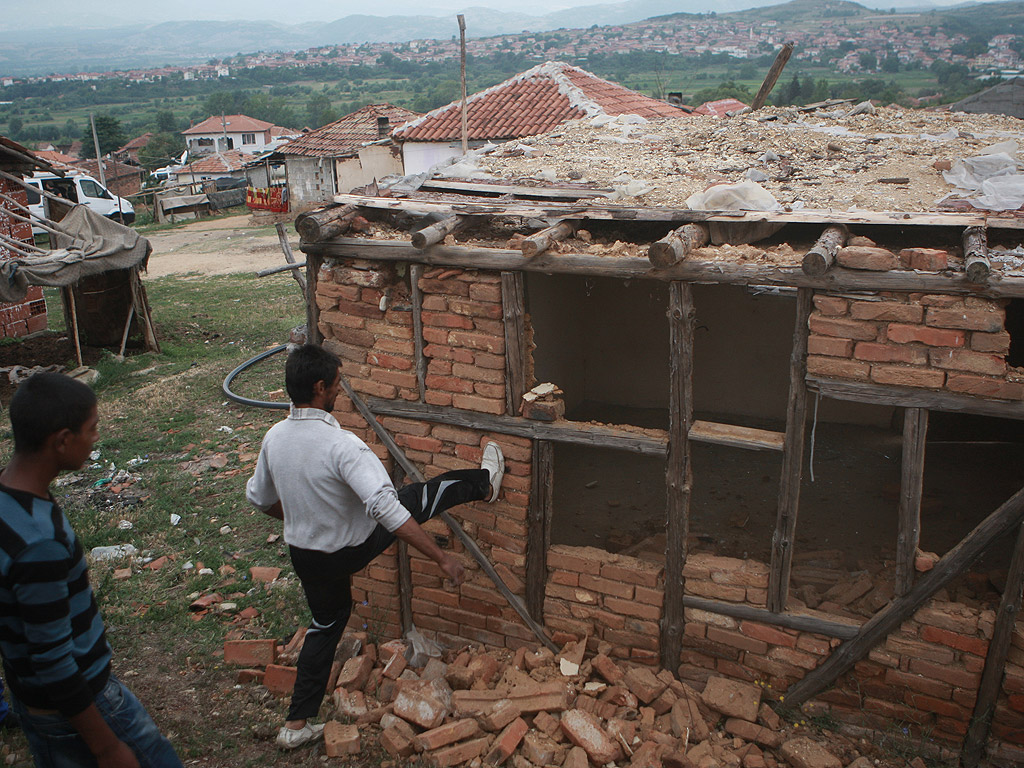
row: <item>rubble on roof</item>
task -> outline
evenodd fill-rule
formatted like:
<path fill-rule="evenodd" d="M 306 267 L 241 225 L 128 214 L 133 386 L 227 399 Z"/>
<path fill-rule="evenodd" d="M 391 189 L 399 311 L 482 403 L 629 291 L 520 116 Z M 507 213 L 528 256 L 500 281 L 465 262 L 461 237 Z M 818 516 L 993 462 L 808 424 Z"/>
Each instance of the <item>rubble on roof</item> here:
<path fill-rule="evenodd" d="M 714 184 L 755 180 L 787 208 L 861 209 L 918 212 L 940 210 L 939 201 L 954 190 L 941 174 L 958 160 L 979 154 L 988 146 L 1021 136 L 1023 124 L 1019 119 L 1004 116 L 906 110 L 884 107 L 860 111 L 846 106 L 806 113 L 796 108 L 766 108 L 755 113 L 723 118 L 694 114 L 679 118 L 626 123 L 578 120 L 541 135 L 500 146 L 478 161 L 483 169 L 498 178 L 588 182 L 604 187 L 648 190 L 634 197 L 636 204 L 684 208 L 687 197 Z"/>

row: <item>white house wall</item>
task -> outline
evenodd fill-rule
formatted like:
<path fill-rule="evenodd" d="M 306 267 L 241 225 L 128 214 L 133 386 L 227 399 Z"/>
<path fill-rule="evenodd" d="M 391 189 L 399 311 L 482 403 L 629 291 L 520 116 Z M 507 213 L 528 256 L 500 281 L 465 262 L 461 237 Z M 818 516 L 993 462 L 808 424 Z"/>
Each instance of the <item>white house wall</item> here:
<path fill-rule="evenodd" d="M 370 146 L 359 150 L 358 157 L 338 159 L 334 162 L 338 192 L 350 192 L 354 188 L 367 185 L 375 179 L 379 180 L 390 175 L 402 175 L 403 169 L 401 158 L 392 153 L 391 148 L 387 146 Z"/>
<path fill-rule="evenodd" d="M 436 164 L 462 155 L 461 142 L 445 142 L 441 143 L 427 142 L 405 142 L 402 146 L 404 165 L 404 174 L 409 175 L 426 172 Z"/>

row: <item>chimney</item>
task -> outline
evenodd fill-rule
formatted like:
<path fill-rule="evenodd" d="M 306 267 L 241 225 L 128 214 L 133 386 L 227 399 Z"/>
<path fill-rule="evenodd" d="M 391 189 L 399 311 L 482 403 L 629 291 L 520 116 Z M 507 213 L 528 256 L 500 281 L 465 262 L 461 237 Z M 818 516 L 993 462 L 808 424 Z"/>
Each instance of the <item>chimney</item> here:
<path fill-rule="evenodd" d="M 378 138 L 382 139 L 388 136 L 390 127 L 389 122 L 389 118 L 385 116 L 377 116 L 377 124 Z"/>

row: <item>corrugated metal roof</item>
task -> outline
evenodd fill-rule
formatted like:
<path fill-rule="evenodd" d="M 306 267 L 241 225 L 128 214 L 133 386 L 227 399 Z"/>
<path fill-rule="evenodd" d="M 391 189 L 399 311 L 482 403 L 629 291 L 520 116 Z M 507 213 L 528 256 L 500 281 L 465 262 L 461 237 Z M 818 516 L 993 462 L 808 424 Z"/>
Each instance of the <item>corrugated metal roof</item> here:
<path fill-rule="evenodd" d="M 320 157 L 340 157 L 356 153 L 365 143 L 378 140 L 378 118 L 387 117 L 390 127 L 388 133 L 395 128 L 417 118 L 420 114 L 386 103 L 366 106 L 327 125 L 296 138 L 277 148 L 276 153 L 283 155 Z"/>
<path fill-rule="evenodd" d="M 582 69 L 560 62 L 546 62 L 467 99 L 467 127 L 469 140 L 509 139 L 544 133 L 567 121 L 588 116 L 634 114 L 647 118 L 678 117 L 684 114 L 679 108 L 600 78 Z M 414 141 L 455 141 L 461 139 L 461 100 L 433 111 L 394 132 L 395 139 Z"/>

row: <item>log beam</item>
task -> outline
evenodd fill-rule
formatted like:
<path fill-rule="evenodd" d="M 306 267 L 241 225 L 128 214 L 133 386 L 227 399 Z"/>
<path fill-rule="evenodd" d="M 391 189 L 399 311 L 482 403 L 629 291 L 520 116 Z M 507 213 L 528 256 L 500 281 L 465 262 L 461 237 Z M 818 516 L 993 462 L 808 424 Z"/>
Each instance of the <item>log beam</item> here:
<path fill-rule="evenodd" d="M 446 236 L 466 226 L 467 218 L 456 215 L 451 215 L 424 228 L 412 234 L 411 242 L 414 248 L 421 250 L 443 241 Z"/>
<path fill-rule="evenodd" d="M 848 671 L 874 647 L 951 581 L 965 572 L 971 565 L 990 545 L 1021 525 L 1024 520 L 1024 487 L 987 517 L 958 544 L 938 561 L 933 569 L 922 576 L 908 594 L 897 598 L 862 626 L 856 637 L 843 643 L 820 665 L 787 691 L 785 703 L 789 706 L 798 707 L 833 684 L 838 677 Z"/>
<path fill-rule="evenodd" d="M 777 613 L 741 603 L 729 603 L 688 595 L 683 598 L 683 606 L 742 620 L 746 620 L 844 639 L 854 638 L 858 631 L 858 626 L 825 619 L 819 617 L 785 613 Z"/>
<path fill-rule="evenodd" d="M 521 243 L 521 250 L 525 258 L 533 258 L 548 250 L 552 244 L 568 237 L 575 232 L 578 223 L 563 219 L 554 225 L 523 239 Z"/>
<path fill-rule="evenodd" d="M 963 236 L 963 247 L 965 271 L 968 279 L 973 283 L 984 283 L 988 281 L 991 271 L 991 266 L 988 258 L 987 237 L 985 228 L 980 226 L 972 226 L 965 230 Z"/>
<path fill-rule="evenodd" d="M 691 251 L 704 246 L 710 241 L 710 234 L 707 225 L 693 223 L 689 223 L 674 230 L 660 240 L 650 245 L 648 251 L 648 259 L 655 267 L 669 267 L 684 259 Z"/>
<path fill-rule="evenodd" d="M 423 265 L 413 263 L 410 267 L 410 275 L 413 321 L 415 368 L 420 403 L 425 402 L 426 387 L 425 382 L 427 363 L 424 351 L 424 346 L 422 312 L 423 297 L 419 282 L 423 272 Z"/>
<path fill-rule="evenodd" d="M 755 111 L 761 108 L 765 103 L 769 94 L 774 87 L 793 51 L 794 47 L 793 43 L 786 43 L 779 52 L 763 82 L 751 105 L 751 110 Z"/>
<path fill-rule="evenodd" d="M 296 219 L 295 228 L 304 242 L 321 242 L 338 236 L 346 232 L 358 209 L 356 205 L 336 205 L 328 208 L 301 215 Z"/>
<path fill-rule="evenodd" d="M 506 385 L 506 413 L 510 416 L 518 415 L 521 399 L 527 388 L 528 366 L 528 352 L 526 348 L 525 311 L 525 284 L 523 272 L 501 272 L 502 308 L 505 343 Z"/>
<path fill-rule="evenodd" d="M 848 229 L 843 225 L 831 225 L 825 229 L 811 248 L 805 255 L 802 261 L 802 270 L 804 274 L 811 276 L 821 276 L 831 269 L 835 262 L 838 251 L 845 243 L 848 237 Z"/>

